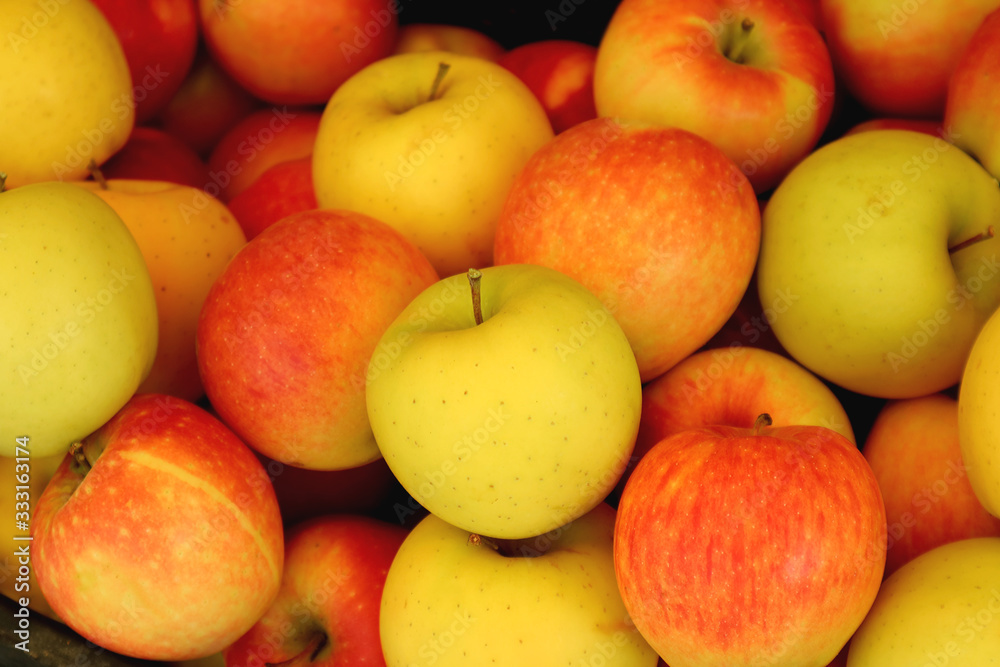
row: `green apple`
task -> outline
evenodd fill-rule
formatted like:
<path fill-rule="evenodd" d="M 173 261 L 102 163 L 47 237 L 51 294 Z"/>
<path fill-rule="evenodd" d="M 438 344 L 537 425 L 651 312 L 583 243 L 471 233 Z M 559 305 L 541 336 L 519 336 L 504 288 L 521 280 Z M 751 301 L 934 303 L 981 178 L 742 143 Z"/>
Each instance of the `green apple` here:
<path fill-rule="evenodd" d="M 387 667 L 435 664 L 439 667 L 475 665 L 597 665 L 625 667 L 655 667 L 659 658 L 628 618 L 615 579 L 612 548 L 615 511 L 603 503 L 579 519 L 544 536 L 517 545 L 472 539 L 470 533 L 429 514 L 410 531 L 390 566 L 383 591 L 380 616 L 380 633 Z"/>
<path fill-rule="evenodd" d="M 46 456 L 67 451 L 70 444 L 97 429 L 125 404 L 151 370 L 158 342 L 158 317 L 152 281 L 138 245 L 119 215 L 96 195 L 68 183 L 52 182 L 26 185 L 0 194 L 0 351 L 0 456 L 15 456 L 15 438 L 29 436 L 32 456 Z"/>
<path fill-rule="evenodd" d="M 478 57 L 435 51 L 398 54 L 378 61 L 359 71 L 338 88 L 325 107 L 313 153 L 314 182 L 317 200 L 321 208 L 343 208 L 362 212 L 388 223 L 421 249 L 442 277 L 490 264 L 496 222 L 510 186 L 531 155 L 554 136 L 543 105 L 517 76 L 498 64 Z"/>
<path fill-rule="evenodd" d="M 883 667 L 890 665 L 936 666 L 953 665 L 985 666 L 997 664 L 1000 645 L 1000 537 L 980 537 L 941 545 L 909 561 L 884 581 L 868 614 L 851 639 L 847 667 Z"/>
<path fill-rule="evenodd" d="M 992 228 L 1000 219 L 1000 190 L 991 175 L 968 155 L 940 137 L 914 131 L 885 129 L 858 133 L 830 142 L 801 161 L 777 188 L 764 211 L 758 282 L 761 304 L 781 304 L 770 324 L 778 340 L 795 359 L 818 375 L 853 392 L 884 398 L 909 398 L 932 393 L 956 385 L 976 334 L 1000 302 L 1000 238 L 991 238 Z"/>
<path fill-rule="evenodd" d="M 448 277 L 427 288 L 408 305 L 384 333 L 370 360 L 366 390 L 367 409 L 375 440 L 390 469 L 416 501 L 441 518 L 465 530 L 497 538 L 525 538 L 560 527 L 592 509 L 608 495 L 623 472 L 634 445 L 641 406 L 641 385 L 636 361 L 623 330 L 594 294 L 565 274 L 539 265 L 512 264 L 482 269 L 475 291 L 465 273 Z"/>
<path fill-rule="evenodd" d="M 101 164 L 125 144 L 135 122 L 135 104 L 129 67 L 118 37 L 102 12 L 91 2 L 59 0 L 5 0 L 0 17 L 0 59 L 3 63 L 3 74 L 0 78 L 0 98 L 3 102 L 3 121 L 0 125 L 0 170 L 8 173 L 8 187 L 55 179 L 76 180 L 86 178 L 89 160 Z"/>
<path fill-rule="evenodd" d="M 975 495 L 991 515 L 1000 517 L 1000 430 L 1000 417 L 996 409 L 1000 401 L 1000 311 L 996 311 L 987 321 L 977 336 L 968 357 L 959 386 L 958 403 L 958 440 L 962 459 Z"/>

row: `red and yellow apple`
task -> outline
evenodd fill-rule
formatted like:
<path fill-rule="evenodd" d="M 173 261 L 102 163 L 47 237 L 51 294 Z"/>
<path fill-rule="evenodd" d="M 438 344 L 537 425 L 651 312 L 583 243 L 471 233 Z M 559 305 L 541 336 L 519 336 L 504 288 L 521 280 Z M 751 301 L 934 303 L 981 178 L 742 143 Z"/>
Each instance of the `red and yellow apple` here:
<path fill-rule="evenodd" d="M 401 26 L 393 50 L 393 54 L 440 51 L 477 57 L 496 62 L 505 52 L 504 46 L 480 30 L 458 25 L 434 23 L 409 23 Z"/>

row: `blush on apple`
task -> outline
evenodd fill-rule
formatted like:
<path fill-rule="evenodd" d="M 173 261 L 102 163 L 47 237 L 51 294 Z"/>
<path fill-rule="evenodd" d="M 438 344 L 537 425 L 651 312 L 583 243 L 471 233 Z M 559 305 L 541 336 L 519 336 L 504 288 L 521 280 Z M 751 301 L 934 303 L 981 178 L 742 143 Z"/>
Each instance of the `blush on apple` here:
<path fill-rule="evenodd" d="M 312 163 L 311 156 L 275 164 L 262 173 L 251 183 L 228 202 L 228 208 L 237 219 L 248 240 L 255 237 L 272 224 L 291 214 L 318 208 L 312 176 Z"/>

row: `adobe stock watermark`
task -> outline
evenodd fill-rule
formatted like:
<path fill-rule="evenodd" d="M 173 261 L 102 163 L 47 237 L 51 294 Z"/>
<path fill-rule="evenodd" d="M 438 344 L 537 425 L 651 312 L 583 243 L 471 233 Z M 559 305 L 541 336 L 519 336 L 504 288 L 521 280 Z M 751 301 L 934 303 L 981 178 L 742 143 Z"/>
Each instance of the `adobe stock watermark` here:
<path fill-rule="evenodd" d="M 190 222 L 191 218 L 211 204 L 209 197 L 219 199 L 223 190 L 232 182 L 233 178 L 241 174 L 248 164 L 254 161 L 263 150 L 274 141 L 279 134 L 287 128 L 298 115 L 288 110 L 287 106 L 271 108 L 271 116 L 266 124 L 242 139 L 236 146 L 236 154 L 245 159 L 242 163 L 234 159 L 228 160 L 219 171 L 210 170 L 208 182 L 194 193 L 190 204 L 180 204 L 179 209 L 185 222 Z"/>
<path fill-rule="evenodd" d="M 918 181 L 945 152 L 955 149 L 953 141 L 961 135 L 944 128 L 941 135 L 934 138 L 932 144 L 919 153 L 909 156 L 902 164 L 901 171 L 908 179 L 896 178 L 870 196 L 868 205 L 857 207 L 853 223 L 844 223 L 843 229 L 849 241 L 853 243 L 875 225 L 878 219 L 883 217 L 898 200 L 910 192 L 910 186 Z"/>
<path fill-rule="evenodd" d="M 994 637 L 998 632 L 994 625 L 1000 612 L 1000 590 L 993 588 L 986 594 L 986 599 L 981 607 L 974 612 L 968 613 L 955 627 L 951 635 L 957 638 L 949 641 L 942 646 L 940 651 L 925 651 L 928 661 L 921 666 L 943 667 L 956 658 L 961 658 L 963 651 L 963 643 L 967 646 L 973 642 L 979 636 L 988 631 Z M 965 665 L 969 663 L 963 659 L 960 664 Z"/>
<path fill-rule="evenodd" d="M 919 10 L 922 6 L 926 4 L 927 0 L 902 0 L 904 1 L 892 4 L 891 10 L 887 15 L 877 21 L 876 25 L 882 38 L 886 41 L 890 34 L 900 31 Z"/>
<path fill-rule="evenodd" d="M 558 29 L 559 24 L 566 22 L 576 12 L 577 8 L 585 4 L 586 0 L 561 0 L 554 9 L 546 9 L 544 13 L 544 17 L 548 24 L 551 31 L 554 32 Z"/>
<path fill-rule="evenodd" d="M 685 36 L 685 46 L 683 52 L 673 54 L 673 60 L 675 65 L 682 69 L 701 56 L 708 49 L 717 50 L 720 38 L 729 26 L 741 21 L 737 13 L 744 11 L 749 4 L 749 0 L 738 0 L 730 6 L 724 7 L 719 13 L 718 18 L 708 21 L 703 30 L 699 31 L 695 37 L 689 35 Z"/>
<path fill-rule="evenodd" d="M 63 326 L 51 332 L 28 353 L 30 359 L 18 365 L 17 374 L 26 386 L 49 367 L 50 363 L 60 355 L 83 330 L 83 328 L 95 320 L 136 277 L 125 268 L 111 271 L 111 277 L 105 285 L 93 295 L 77 303 L 72 311 L 76 317 L 67 321 Z"/>
<path fill-rule="evenodd" d="M 8 42 L 14 54 L 18 54 L 22 46 L 38 35 L 39 31 L 45 28 L 49 23 L 70 0 L 36 0 L 36 5 L 39 9 L 28 16 L 22 17 L 21 22 L 16 31 L 9 31 L 7 35 Z"/>
<path fill-rule="evenodd" d="M 455 102 L 443 113 L 440 124 L 431 129 L 415 148 L 407 153 L 398 155 L 395 170 L 384 170 L 383 175 L 391 193 L 395 192 L 401 183 L 413 175 L 440 146 L 448 142 L 461 127 L 503 84 L 491 74 L 481 75 L 477 78 L 478 83 L 473 91 L 460 100 Z"/>
<path fill-rule="evenodd" d="M 888 524 L 887 528 L 888 538 L 888 549 L 891 550 L 909 531 L 917 526 L 919 522 L 919 517 L 927 514 L 945 498 L 954 487 L 967 477 L 968 468 L 960 458 L 947 461 L 945 465 L 945 470 L 939 478 L 913 493 L 909 509 L 901 513 L 897 519 Z"/>
<path fill-rule="evenodd" d="M 351 41 L 342 40 L 339 45 L 340 51 L 346 63 L 350 64 L 354 58 L 362 54 L 363 50 L 370 46 L 373 40 L 377 39 L 385 30 L 398 21 L 398 16 L 404 9 L 402 0 L 388 0 L 384 8 L 370 10 L 368 14 L 372 17 L 362 25 L 354 25 Z"/>

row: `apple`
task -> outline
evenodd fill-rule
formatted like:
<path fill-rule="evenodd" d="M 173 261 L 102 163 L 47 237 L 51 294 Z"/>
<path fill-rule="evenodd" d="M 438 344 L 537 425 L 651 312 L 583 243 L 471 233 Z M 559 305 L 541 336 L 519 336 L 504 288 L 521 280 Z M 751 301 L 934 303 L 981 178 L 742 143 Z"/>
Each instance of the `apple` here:
<path fill-rule="evenodd" d="M 306 108 L 270 107 L 253 112 L 237 123 L 220 138 L 209 155 L 208 164 L 212 181 L 219 190 L 217 197 L 227 202 L 248 187 L 267 169 L 282 162 L 311 157 L 322 113 Z"/>
<path fill-rule="evenodd" d="M 341 665 L 385 665 L 379 634 L 380 604 L 386 577 L 394 557 L 408 532 L 400 526 L 357 515 L 340 514 L 323 516 L 294 526 L 286 534 L 284 566 L 281 587 L 272 605 L 246 634 L 224 650 L 225 664 L 230 667 L 285 663 L 296 659 L 317 667 L 333 667 Z"/>
<path fill-rule="evenodd" d="M 496 222 L 511 184 L 531 155 L 554 137 L 542 104 L 513 73 L 485 59 L 437 51 L 395 55 L 376 62 L 354 75 L 334 93 L 323 113 L 313 155 L 314 184 L 318 206 L 359 211 L 383 221 L 399 231 L 428 257 L 441 277 L 491 264 Z"/>
<path fill-rule="evenodd" d="M 878 480 L 886 509 L 888 529 L 887 576 L 915 557 L 939 545 L 973 537 L 1000 536 L 1000 519 L 990 515 L 974 494 L 959 443 L 958 402 L 953 398 L 941 393 L 889 402 L 879 412 L 861 450 Z"/>
<path fill-rule="evenodd" d="M 385 329 L 415 296 L 438 279 L 429 262 L 415 247 L 385 223 L 353 211 L 327 209 L 302 212 L 287 217 L 265 230 L 242 248 L 213 283 L 201 311 L 196 336 L 198 366 L 207 397 L 219 416 L 253 449 L 284 464 L 319 470 L 344 469 L 366 464 L 380 457 L 366 411 L 364 380 L 369 359 Z"/>
<path fill-rule="evenodd" d="M 165 395 L 143 394 L 133 397 L 112 419 L 72 448 L 38 501 L 33 520 L 33 562 L 43 594 L 66 624 L 93 643 L 117 653 L 152 660 L 192 659 L 217 653 L 243 635 L 268 608 L 278 593 L 283 563 L 283 534 L 277 503 L 263 467 L 246 446 L 220 422 L 195 404 Z"/>
<path fill-rule="evenodd" d="M 109 204 L 121 217 L 138 244 L 151 278 L 155 294 L 158 317 L 158 341 L 155 358 L 149 373 L 136 391 L 146 393 L 165 393 L 195 402 L 205 395 L 197 364 L 195 340 L 200 312 L 212 285 L 238 250 L 246 244 L 246 238 L 238 222 L 225 205 L 198 188 L 166 182 L 137 179 L 105 179 L 98 181 L 82 181 L 75 184 L 92 192 Z"/>
<path fill-rule="evenodd" d="M 146 126 L 136 126 L 124 146 L 99 168 L 106 179 L 133 179 L 166 181 L 197 188 L 205 188 L 210 182 L 208 166 L 194 150 L 180 139 L 159 128 Z"/>
<path fill-rule="evenodd" d="M 789 304 L 786 297 L 764 306 L 760 301 L 755 271 L 745 292 L 735 311 L 721 328 L 700 349 L 715 349 L 733 346 L 749 346 L 764 349 L 788 357 L 787 353 L 778 341 L 770 324 Z M 761 211 L 766 203 L 761 201 Z"/>
<path fill-rule="evenodd" d="M 104 14 L 121 43 L 130 70 L 137 123 L 146 123 L 163 108 L 180 87 L 193 63 L 199 39 L 199 26 L 194 0 L 148 0 L 142 3 L 131 0 L 91 0 Z"/>
<path fill-rule="evenodd" d="M 747 664 L 825 665 L 832 661 L 864 619 L 880 588 L 886 556 L 886 514 L 875 477 L 857 447 L 842 435 L 823 426 L 770 426 L 765 414 L 753 427 L 711 426 L 678 432 L 660 441 L 642 458 L 626 485 L 620 501 L 614 535 L 615 571 L 624 602 L 638 629 L 670 667 Z"/>
<path fill-rule="evenodd" d="M 975 495 L 990 514 L 995 517 L 1000 517 L 1000 473 L 998 469 L 997 455 L 1000 432 L 1000 423 L 995 408 L 1000 392 L 1000 355 L 997 350 L 1000 339 L 1000 311 L 994 311 L 977 334 L 966 361 L 959 386 L 958 401 L 958 436 L 962 460 Z"/>
<path fill-rule="evenodd" d="M 820 377 L 856 393 L 884 398 L 910 398 L 940 391 L 956 384 L 976 334 L 1000 302 L 997 256 L 1000 239 L 989 236 L 1000 215 L 1000 194 L 995 181 L 975 160 L 942 138 L 907 130 L 873 130 L 837 139 L 821 147 L 796 166 L 774 192 L 763 214 L 763 237 L 757 272 L 761 302 L 767 303 L 785 293 L 790 305 L 771 323 L 776 336 L 791 356 Z"/>
<path fill-rule="evenodd" d="M 272 224 L 291 214 L 318 208 L 312 176 L 312 155 L 302 158 L 280 162 L 268 168 L 228 202 L 227 207 L 238 221 L 248 240 L 255 237 Z"/>
<path fill-rule="evenodd" d="M 0 366 L 0 456 L 15 456 L 15 437 L 26 436 L 31 439 L 33 456 L 43 457 L 66 452 L 71 443 L 97 429 L 124 405 L 151 371 L 157 348 L 158 315 L 152 281 L 139 246 L 120 216 L 97 195 L 71 184 L 54 181 L 24 185 L 5 192 L 0 184 L 0 310 L 0 346 L 4 351 Z"/>
<path fill-rule="evenodd" d="M 569 275 L 590 289 L 614 315 L 630 341 L 644 383 L 658 376 L 707 342 L 735 311 L 752 277 L 760 243 L 760 212 L 751 184 L 719 147 L 686 130 L 605 118 L 588 120 L 564 132 L 533 154 L 510 188 L 496 227 L 493 254 L 495 264 L 538 263 Z"/>
<path fill-rule="evenodd" d="M 579 123 L 598 117 L 594 102 L 593 79 L 598 48 L 593 45 L 571 40 L 551 39 L 532 42 L 516 47 L 502 55 L 496 62 L 515 74 L 529 87 L 543 105 L 556 135 Z"/>
<path fill-rule="evenodd" d="M 829 123 L 834 101 L 834 74 L 826 44 L 814 24 L 791 3 L 761 0 L 625 0 L 618 5 L 599 44 L 593 85 L 598 116 L 615 116 L 689 130 L 715 143 L 742 169 L 758 193 L 771 190 L 792 167 L 815 147 Z"/>
<path fill-rule="evenodd" d="M 1000 0 L 957 0 L 953 2 L 917 2 L 901 3 L 894 0 L 820 0 L 821 20 L 834 67 L 846 91 L 870 113 L 905 117 L 939 119 L 944 114 L 949 78 L 972 35 L 988 13 L 1000 6 Z"/>
<path fill-rule="evenodd" d="M 885 580 L 869 613 L 851 640 L 847 660 L 847 667 L 883 667 L 887 665 L 988 665 L 996 660 L 998 645 L 996 626 L 1000 612 L 1000 537 L 980 537 L 941 545 L 905 564 Z"/>
<path fill-rule="evenodd" d="M 286 0 L 280 4 L 215 0 L 197 0 L 204 39 L 215 60 L 242 86 L 256 96 L 272 104 L 287 105 L 325 104 L 336 89 L 358 70 L 392 53 L 398 28 L 399 3 L 382 0 L 338 0 L 331 2 L 315 2 L 311 0 Z"/>
<path fill-rule="evenodd" d="M 441 51 L 477 57 L 496 62 L 506 53 L 506 49 L 496 40 L 479 30 L 464 26 L 433 23 L 411 23 L 400 26 L 392 54 L 412 53 L 432 51 Z"/>
<path fill-rule="evenodd" d="M 527 264 L 490 267 L 444 278 L 426 289 L 409 303 L 383 333 L 369 364 L 365 391 L 369 418 L 378 448 L 403 488 L 425 509 L 457 527 L 491 537 L 520 538 L 542 534 L 570 522 L 603 501 L 620 477 L 634 444 L 641 402 L 641 386 L 636 362 L 622 329 L 601 302 L 580 283 L 554 269 Z"/>
<path fill-rule="evenodd" d="M 154 119 L 153 124 L 183 141 L 204 159 L 208 158 L 211 151 L 224 134 L 246 116 L 264 106 L 263 102 L 241 87 L 216 63 L 205 49 L 201 47 L 196 54 L 194 62 L 180 87 Z"/>
<path fill-rule="evenodd" d="M 0 129 L 0 170 L 7 173 L 7 187 L 54 180 L 85 179 L 89 160 L 101 164 L 125 144 L 135 122 L 135 107 L 128 64 L 121 45 L 112 27 L 98 8 L 90 2 L 8 0 L 0 14 L 0 34 L 5 35 L 1 52 L 4 73 L 0 80 L 0 97 L 3 101 L 4 114 Z"/>
<path fill-rule="evenodd" d="M 824 426 L 836 431 L 853 443 L 855 438 L 849 416 L 834 393 L 819 379 L 794 361 L 768 350 L 735 344 L 731 347 L 697 351 L 663 374 L 644 385 L 641 417 L 631 465 L 617 485 L 621 490 L 638 461 L 663 439 L 678 432 L 704 426 L 724 425 L 750 429 L 761 413 L 770 414 L 775 426 L 796 425 Z"/>
<path fill-rule="evenodd" d="M 629 620 L 616 585 L 612 553 L 615 511 L 603 502 L 574 521 L 535 538 L 518 543 L 492 541 L 470 533 L 429 514 L 409 532 L 392 563 L 385 582 L 380 615 L 381 639 L 387 667 L 404 667 L 417 664 L 445 667 L 473 665 L 600 665 L 626 667 L 655 667 L 659 658 Z"/>
<path fill-rule="evenodd" d="M 952 131 L 954 143 L 975 157 L 996 178 L 1000 179 L 1000 91 L 996 82 L 997 73 L 1000 68 L 1000 8 L 994 10 L 984 18 L 961 53 L 954 67 L 948 84 L 944 114 L 944 124 Z"/>
<path fill-rule="evenodd" d="M 894 117 L 875 117 L 857 122 L 845 131 L 842 136 L 870 130 L 898 129 L 915 131 L 941 137 L 946 140 L 951 140 L 951 135 L 947 132 L 941 121 L 936 120 Z"/>

